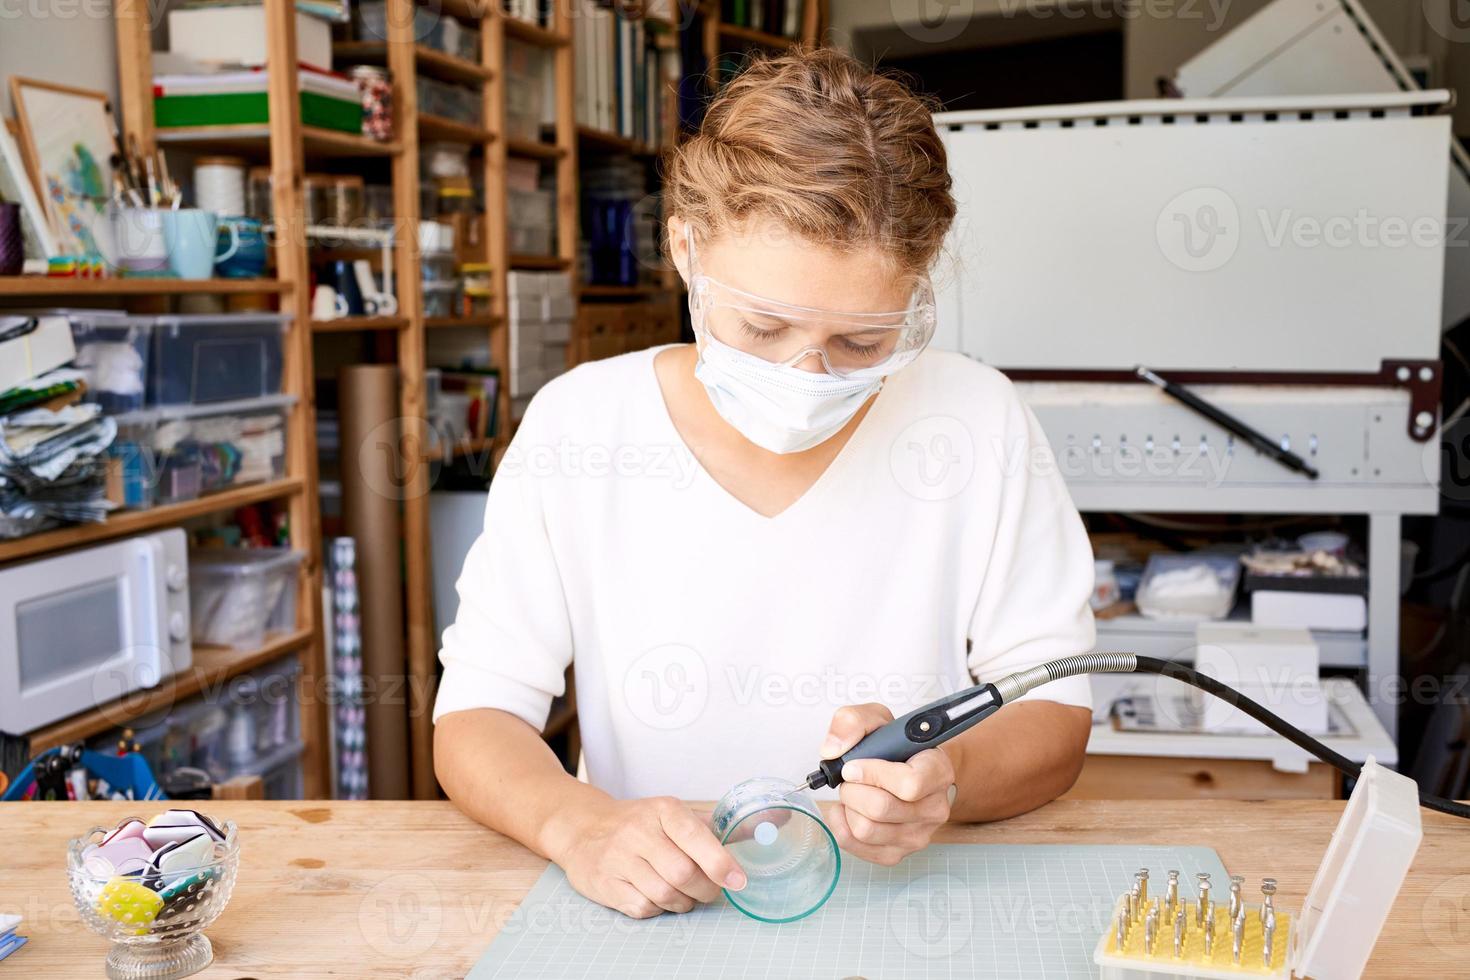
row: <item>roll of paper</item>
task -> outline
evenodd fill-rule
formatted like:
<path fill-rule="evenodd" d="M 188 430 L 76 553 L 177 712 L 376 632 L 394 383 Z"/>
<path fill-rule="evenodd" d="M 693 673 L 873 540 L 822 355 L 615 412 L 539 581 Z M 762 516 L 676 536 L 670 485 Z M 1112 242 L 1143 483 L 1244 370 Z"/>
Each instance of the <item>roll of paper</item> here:
<path fill-rule="evenodd" d="M 389 365 L 353 365 L 339 371 L 339 395 L 343 515 L 347 534 L 356 540 L 357 582 L 359 595 L 363 685 L 369 792 L 373 799 L 402 799 L 408 797 L 407 673 L 401 564 L 401 478 L 408 462 L 401 459 L 397 368 Z"/>

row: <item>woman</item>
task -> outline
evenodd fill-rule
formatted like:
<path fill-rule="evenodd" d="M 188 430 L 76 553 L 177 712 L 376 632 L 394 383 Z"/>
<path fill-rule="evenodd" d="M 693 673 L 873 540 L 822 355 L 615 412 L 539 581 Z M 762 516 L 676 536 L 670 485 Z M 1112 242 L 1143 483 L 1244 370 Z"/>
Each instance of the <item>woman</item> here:
<path fill-rule="evenodd" d="M 583 895 L 636 917 L 687 910 L 745 882 L 741 871 L 683 799 L 710 800 L 753 775 L 799 778 L 892 718 L 954 690 L 1092 647 L 1091 548 L 1055 468 L 1039 464 L 1045 437 L 1004 377 L 956 354 L 926 350 L 935 316 L 927 278 L 954 214 L 944 152 L 926 106 L 900 85 L 829 49 L 759 61 L 720 91 L 699 133 L 673 153 L 664 192 L 672 257 L 688 287 L 697 342 L 581 365 L 538 393 L 491 484 L 484 531 L 465 560 L 458 617 L 443 639 L 444 674 L 435 709 L 437 777 L 463 811 L 558 863 Z M 903 763 L 850 763 L 828 822 L 843 849 L 886 865 L 924 847 L 943 822 L 1000 819 L 1046 803 L 1073 784 L 1091 727 L 1085 678 L 1048 685 L 958 738 Z M 538 734 L 572 661 L 588 782 L 568 777 Z"/>

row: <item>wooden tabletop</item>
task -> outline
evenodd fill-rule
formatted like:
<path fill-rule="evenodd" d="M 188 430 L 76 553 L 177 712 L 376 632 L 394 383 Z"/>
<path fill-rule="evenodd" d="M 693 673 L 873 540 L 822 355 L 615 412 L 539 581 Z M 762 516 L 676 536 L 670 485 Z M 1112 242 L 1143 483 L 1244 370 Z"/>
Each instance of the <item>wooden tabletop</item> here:
<path fill-rule="evenodd" d="M 514 842 L 468 821 L 449 803 L 213 802 L 207 812 L 239 823 L 242 852 L 239 880 L 230 904 L 208 932 L 216 952 L 215 964 L 200 976 L 215 978 L 314 977 L 463 977 L 543 870 L 544 862 Z M 1279 878 L 1278 903 L 1298 908 L 1342 809 L 1341 802 L 1059 801 L 1030 814 L 997 824 L 947 827 L 940 840 L 971 843 L 1097 843 L 1192 844 L 1214 846 L 1230 873 Z M 21 913 L 31 943 L 0 964 L 0 980 L 23 976 L 100 977 L 107 944 L 82 926 L 68 891 L 63 854 L 67 838 L 147 809 L 136 804 L 0 803 L 0 913 Z M 1466 977 L 1470 962 L 1470 824 L 1426 811 L 1424 841 L 1375 951 L 1368 977 Z"/>

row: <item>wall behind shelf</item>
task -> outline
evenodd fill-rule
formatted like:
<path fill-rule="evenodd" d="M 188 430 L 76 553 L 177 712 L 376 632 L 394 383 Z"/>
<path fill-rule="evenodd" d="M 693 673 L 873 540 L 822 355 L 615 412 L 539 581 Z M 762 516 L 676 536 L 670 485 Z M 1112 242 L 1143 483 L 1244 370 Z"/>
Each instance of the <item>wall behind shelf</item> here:
<path fill-rule="evenodd" d="M 118 91 L 114 22 L 110 0 L 59 0 L 49 3 L 43 1 L 35 3 L 0 4 L 0 82 L 0 116 L 13 117 L 8 80 L 13 75 L 64 83 L 78 87 L 106 92 L 116 108 Z M 58 66 L 64 61 L 65 71 L 58 71 Z"/>

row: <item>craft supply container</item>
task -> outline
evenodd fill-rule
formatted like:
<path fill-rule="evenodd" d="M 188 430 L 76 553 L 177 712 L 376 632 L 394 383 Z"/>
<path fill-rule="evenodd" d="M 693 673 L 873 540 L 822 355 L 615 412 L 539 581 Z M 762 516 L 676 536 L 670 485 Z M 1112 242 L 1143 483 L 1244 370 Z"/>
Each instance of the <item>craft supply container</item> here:
<path fill-rule="evenodd" d="M 291 632 L 296 628 L 297 580 L 304 555 L 287 548 L 210 548 L 192 550 L 189 557 L 190 601 L 193 642 L 253 650 L 263 645 L 267 633 Z"/>
<path fill-rule="evenodd" d="M 88 867 L 82 855 L 88 846 L 99 842 L 112 828 L 95 827 L 67 844 L 67 870 L 71 893 L 83 923 L 113 944 L 106 958 L 106 975 L 113 980 L 174 980 L 199 972 L 213 961 L 213 949 L 203 930 L 213 923 L 228 904 L 237 878 L 240 849 L 238 829 L 232 820 L 218 824 L 226 839 L 215 843 L 213 859 L 199 867 L 171 872 L 166 888 L 158 892 L 130 878 L 98 873 Z"/>

